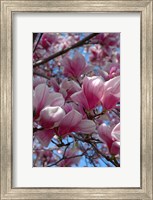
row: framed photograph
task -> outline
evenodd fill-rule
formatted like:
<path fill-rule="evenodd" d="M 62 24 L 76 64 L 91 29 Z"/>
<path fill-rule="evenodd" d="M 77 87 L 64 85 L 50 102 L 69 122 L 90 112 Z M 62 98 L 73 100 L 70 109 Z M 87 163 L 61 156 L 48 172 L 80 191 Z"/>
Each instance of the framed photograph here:
<path fill-rule="evenodd" d="M 130 1 L 66 1 L 11 1 L 3 0 L 1 4 L 1 139 L 1 199 L 81 199 L 152 199 L 152 122 L 152 45 L 152 0 Z"/>

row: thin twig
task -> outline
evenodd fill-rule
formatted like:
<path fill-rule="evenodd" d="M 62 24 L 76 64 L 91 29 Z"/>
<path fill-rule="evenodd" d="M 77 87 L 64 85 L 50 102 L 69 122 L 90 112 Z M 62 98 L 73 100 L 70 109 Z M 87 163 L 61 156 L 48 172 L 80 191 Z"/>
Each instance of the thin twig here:
<path fill-rule="evenodd" d="M 76 136 L 77 135 L 73 135 L 73 137 L 83 142 L 85 142 L 91 145 L 99 155 L 103 156 L 107 161 L 111 162 L 114 166 L 119 167 L 120 165 L 120 164 L 115 162 L 109 158 L 109 157 L 105 155 L 100 151 L 98 149 L 95 145 L 96 144 L 94 144 L 88 140 L 85 140 L 81 138 Z"/>
<path fill-rule="evenodd" d="M 33 74 L 34 75 L 36 75 L 47 79 L 50 80 L 50 79 L 51 78 L 46 75 L 39 72 L 34 71 Z"/>
<path fill-rule="evenodd" d="M 60 162 L 64 159 L 70 159 L 82 156 L 85 154 L 83 152 L 82 154 L 74 156 L 68 157 L 62 157 L 61 159 L 54 163 L 50 165 L 50 164 L 46 167 L 51 167 L 58 164 Z"/>

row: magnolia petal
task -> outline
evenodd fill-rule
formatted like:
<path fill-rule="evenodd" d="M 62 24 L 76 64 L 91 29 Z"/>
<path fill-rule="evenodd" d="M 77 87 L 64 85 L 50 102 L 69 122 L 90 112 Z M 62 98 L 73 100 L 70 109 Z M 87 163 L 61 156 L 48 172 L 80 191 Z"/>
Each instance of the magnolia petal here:
<path fill-rule="evenodd" d="M 77 111 L 73 109 L 74 110 L 72 110 L 68 113 L 67 113 L 60 123 L 59 134 L 59 135 L 63 135 L 71 132 L 74 131 L 77 126 L 82 119 L 82 115 Z"/>
<path fill-rule="evenodd" d="M 46 84 L 46 79 L 42 77 L 37 76 L 37 78 L 36 76 L 33 80 L 33 89 L 37 88 L 35 87 L 38 86 L 40 84 L 44 84 L 42 83 Z"/>
<path fill-rule="evenodd" d="M 74 58 L 71 59 L 65 56 L 62 62 L 62 64 L 64 68 L 63 72 L 65 76 L 66 75 L 68 77 L 72 77 L 79 78 L 80 75 L 84 73 L 86 66 L 86 64 L 84 56 L 83 56 L 78 52 L 76 53 L 75 54 Z"/>
<path fill-rule="evenodd" d="M 113 129 L 111 135 L 112 133 L 112 137 L 113 137 L 118 141 L 120 141 L 120 123 L 118 123 Z"/>
<path fill-rule="evenodd" d="M 109 148 L 111 148 L 112 143 L 114 142 L 111 135 L 111 131 L 112 131 L 111 127 L 103 123 L 103 124 L 100 125 L 98 129 L 98 133 L 101 140 L 106 143 Z"/>
<path fill-rule="evenodd" d="M 120 76 L 116 76 L 118 77 L 115 77 L 111 79 L 110 80 L 105 82 L 104 85 L 104 89 L 105 91 L 110 90 L 111 93 L 116 94 L 120 92 Z"/>
<path fill-rule="evenodd" d="M 85 77 L 83 81 L 83 91 L 85 95 L 88 102 L 89 108 L 91 109 L 95 107 L 96 107 L 102 96 L 103 90 L 103 79 L 102 81 L 101 77 L 95 76 L 91 77 Z"/>
<path fill-rule="evenodd" d="M 66 79 L 64 79 L 61 84 L 61 87 L 60 91 L 63 95 L 65 98 L 66 99 L 68 99 L 72 94 L 81 90 L 81 88 L 78 83 L 75 83 L 77 82 L 70 80 L 72 81 L 70 81 Z"/>
<path fill-rule="evenodd" d="M 60 107 L 59 106 L 53 107 L 48 106 L 46 107 L 42 110 L 41 110 L 40 114 L 40 118 L 39 121 L 40 125 L 44 127 L 45 128 L 51 128 L 59 125 L 60 121 L 62 120 L 65 115 L 65 111 Z"/>
<path fill-rule="evenodd" d="M 75 54 L 73 61 L 76 67 L 77 65 L 79 67 L 80 65 L 82 69 L 86 64 L 86 62 L 84 56 L 77 51 Z"/>
<path fill-rule="evenodd" d="M 65 75 L 69 77 L 72 77 L 74 72 L 73 71 L 72 64 L 71 60 L 67 57 L 65 56 L 62 61 L 62 64 L 64 68 L 63 72 L 64 74 Z"/>
<path fill-rule="evenodd" d="M 120 100 L 120 98 L 117 98 L 119 97 L 112 94 L 113 93 L 105 92 L 103 97 L 101 101 L 102 103 L 102 104 L 106 110 L 109 110 L 115 107 L 116 105 Z"/>
<path fill-rule="evenodd" d="M 63 106 L 65 102 L 65 100 L 62 94 L 55 92 L 53 92 L 49 94 L 47 101 L 47 105 L 54 106 Z"/>
<path fill-rule="evenodd" d="M 47 99 L 49 94 L 49 89 L 47 85 L 45 84 L 38 84 L 40 85 L 36 86 L 34 93 L 33 102 L 33 104 L 35 112 L 35 116 L 36 118 L 38 117 L 41 110 L 46 104 Z"/>
<path fill-rule="evenodd" d="M 104 107 L 108 110 L 114 108 L 116 105 L 120 100 L 120 76 L 116 76 L 118 77 L 115 77 L 104 83 L 104 90 L 103 95 L 101 99 L 101 101 Z"/>
<path fill-rule="evenodd" d="M 54 135 L 54 134 L 52 130 L 40 130 L 34 133 L 35 136 L 41 144 L 43 146 L 47 147 L 49 144 Z"/>
<path fill-rule="evenodd" d="M 78 125 L 76 129 L 76 131 L 80 132 L 81 133 L 92 134 L 95 130 L 96 126 L 94 122 L 91 120 L 82 120 Z"/>
<path fill-rule="evenodd" d="M 81 75 L 84 71 L 86 66 L 86 64 L 84 56 L 78 52 L 77 51 L 72 61 L 74 72 L 75 70 L 75 76 L 77 77 Z"/>
<path fill-rule="evenodd" d="M 114 142 L 113 142 L 111 147 L 110 152 L 113 156 L 114 155 L 120 154 L 120 142 L 116 142 L 118 141 Z"/>
<path fill-rule="evenodd" d="M 72 95 L 71 94 L 71 99 L 75 102 L 83 106 L 84 108 L 89 109 L 89 107 L 87 99 L 82 90 L 78 92 L 77 92 Z"/>
<path fill-rule="evenodd" d="M 49 89 L 47 85 L 45 84 L 40 84 L 36 86 L 34 96 L 35 98 L 39 99 L 40 102 L 44 102 L 42 101 L 46 99 L 45 98 L 48 96 L 49 92 Z"/>

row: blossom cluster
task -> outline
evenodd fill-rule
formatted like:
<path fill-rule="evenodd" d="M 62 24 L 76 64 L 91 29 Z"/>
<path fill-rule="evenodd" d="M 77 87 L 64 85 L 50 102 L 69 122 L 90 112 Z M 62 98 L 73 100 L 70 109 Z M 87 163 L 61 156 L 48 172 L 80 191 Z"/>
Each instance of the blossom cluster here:
<path fill-rule="evenodd" d="M 97 34 L 81 33 L 40 33 L 35 36 L 34 44 L 33 61 L 34 65 L 33 74 L 33 164 L 36 168 L 37 166 L 50 167 L 55 166 L 66 167 L 92 167 L 90 166 L 98 167 L 105 166 L 109 167 L 120 166 L 120 33 L 101 33 Z M 88 40 L 81 40 L 86 37 Z M 87 38 L 91 35 L 90 39 Z"/>

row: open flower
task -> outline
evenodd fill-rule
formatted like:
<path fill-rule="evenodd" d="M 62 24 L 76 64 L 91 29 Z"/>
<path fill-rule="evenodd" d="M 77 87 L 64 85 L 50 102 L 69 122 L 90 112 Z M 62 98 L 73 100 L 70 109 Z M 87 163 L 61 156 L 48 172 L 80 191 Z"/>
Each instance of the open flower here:
<path fill-rule="evenodd" d="M 73 111 L 72 109 L 69 113 L 68 112 L 65 116 L 61 121 L 59 125 L 58 134 L 58 135 L 63 136 L 68 134 L 72 132 L 78 132 L 88 134 L 90 134 L 94 132 L 96 127 L 95 123 L 93 121 L 85 119 L 82 119 L 82 115 L 77 111 L 73 109 Z"/>
<path fill-rule="evenodd" d="M 39 130 L 36 132 L 35 133 L 36 138 L 39 140 L 42 145 L 47 146 L 50 142 L 51 138 L 53 137 L 55 133 L 59 136 L 65 136 L 72 132 L 78 132 L 84 134 L 92 134 L 95 130 L 96 126 L 94 122 L 90 120 L 84 119 L 82 119 L 83 117 L 78 111 L 74 110 L 74 109 L 69 112 L 66 115 L 65 112 L 62 108 L 58 107 L 50 107 L 48 106 L 43 109 L 40 114 L 40 122 L 39 120 L 40 125 L 44 128 L 43 130 Z M 55 129 L 56 127 L 56 131 Z"/>
<path fill-rule="evenodd" d="M 48 49 L 53 43 L 57 43 L 57 35 L 56 35 L 52 33 L 45 33 L 42 35 L 41 44 L 44 49 Z"/>
<path fill-rule="evenodd" d="M 48 128 L 48 129 L 50 128 L 57 127 L 62 119 L 65 115 L 65 112 L 61 107 L 57 106 L 54 107 L 49 106 L 45 107 L 45 108 L 41 110 L 40 115 L 39 124 L 44 128 Z"/>
<path fill-rule="evenodd" d="M 35 136 L 43 146 L 48 146 L 51 140 L 55 133 L 54 129 L 53 128 L 57 127 L 62 119 L 65 115 L 65 111 L 61 108 L 57 106 L 55 107 L 48 106 L 41 110 L 39 120 L 39 124 L 42 126 L 43 130 L 39 130 L 35 132 Z"/>
<path fill-rule="evenodd" d="M 87 67 L 84 56 L 83 57 L 80 53 L 76 52 L 74 57 L 75 58 L 71 59 L 67 57 L 64 57 L 63 61 L 62 62 L 63 68 L 64 66 L 64 70 L 63 72 L 65 76 L 72 78 L 78 78 L 83 74 L 87 73 L 90 69 L 91 68 Z"/>
<path fill-rule="evenodd" d="M 100 101 L 101 96 L 103 88 L 103 80 L 98 76 L 94 76 L 92 77 L 85 77 L 83 81 L 83 83 L 82 90 L 71 95 L 71 99 L 75 102 L 81 104 L 84 108 L 88 110 L 92 109 L 97 106 L 97 105 Z"/>
<path fill-rule="evenodd" d="M 39 116 L 40 112 L 44 107 L 49 106 L 63 106 L 65 101 L 65 99 L 64 99 L 62 94 L 55 92 L 50 92 L 48 86 L 45 84 L 40 84 L 35 88 L 34 93 L 33 99 L 34 113 L 34 117 L 36 120 Z"/>

